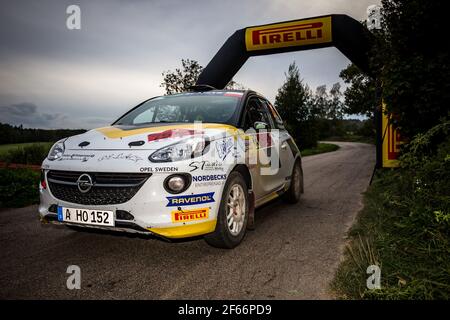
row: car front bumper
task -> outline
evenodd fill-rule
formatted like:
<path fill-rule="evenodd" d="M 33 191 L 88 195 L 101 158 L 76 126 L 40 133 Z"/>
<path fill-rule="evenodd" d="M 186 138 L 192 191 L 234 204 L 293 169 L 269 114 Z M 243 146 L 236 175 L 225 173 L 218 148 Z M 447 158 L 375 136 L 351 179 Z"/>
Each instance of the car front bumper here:
<path fill-rule="evenodd" d="M 211 184 L 198 184 L 192 183 L 187 190 L 180 194 L 174 195 L 165 190 L 163 186 L 164 180 L 173 173 L 154 173 L 142 186 L 133 197 L 124 203 L 111 205 L 85 205 L 64 201 L 55 197 L 52 193 L 48 183 L 47 176 L 48 169 L 44 170 L 46 182 L 46 187 L 40 186 L 40 198 L 39 213 L 42 221 L 60 224 L 65 224 L 88 228 L 93 228 L 123 232 L 152 234 L 167 238 L 185 238 L 208 234 L 215 230 L 220 201 L 225 180 Z M 58 221 L 57 206 L 82 209 L 113 211 L 115 215 L 115 227 L 79 224 Z M 211 194 L 214 201 L 203 203 L 184 205 L 172 205 L 168 198 L 174 196 L 188 198 L 197 194 L 206 194 Z M 196 209 L 207 209 L 207 217 L 193 220 L 175 221 L 174 217 L 177 212 L 188 213 Z M 117 214 L 119 211 L 126 212 L 131 215 L 125 219 Z"/>

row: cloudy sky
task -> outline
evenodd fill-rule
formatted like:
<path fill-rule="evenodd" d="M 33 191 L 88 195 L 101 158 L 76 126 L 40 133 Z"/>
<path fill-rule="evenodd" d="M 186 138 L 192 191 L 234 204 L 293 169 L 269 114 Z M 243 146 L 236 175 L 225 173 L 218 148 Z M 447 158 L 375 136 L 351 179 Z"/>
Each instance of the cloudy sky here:
<path fill-rule="evenodd" d="M 164 93 L 160 85 L 163 71 L 176 69 L 183 57 L 198 60 L 204 67 L 227 38 L 237 29 L 248 26 L 334 13 L 347 14 L 358 20 L 365 19 L 367 5 L 378 4 L 380 0 L 254 0 L 192 1 L 174 0 L 159 1 L 153 0 L 41 0 L 37 1 L 9 0 L 0 0 L 0 122 L 22 124 L 26 127 L 55 128 L 92 128 L 109 124 L 123 113 L 143 100 Z M 297 62 L 305 82 L 314 88 L 322 84 L 330 85 L 340 80 L 337 74 L 350 62 L 336 48 L 322 49 L 250 58 L 235 77 L 236 81 L 263 94 L 273 101 L 278 88 L 282 85 L 288 65 L 293 61 Z M 66 26 L 66 7 L 75 3 L 81 7 L 81 30 L 69 30 Z"/>

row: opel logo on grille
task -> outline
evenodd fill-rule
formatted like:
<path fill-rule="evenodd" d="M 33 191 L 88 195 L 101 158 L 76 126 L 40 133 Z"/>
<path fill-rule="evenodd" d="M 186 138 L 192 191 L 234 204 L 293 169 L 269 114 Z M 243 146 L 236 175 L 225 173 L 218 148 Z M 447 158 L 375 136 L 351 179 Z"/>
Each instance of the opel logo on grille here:
<path fill-rule="evenodd" d="M 94 184 L 92 178 L 89 174 L 83 173 L 85 174 L 80 175 L 77 181 L 78 190 L 83 193 L 85 193 L 89 191 L 92 187 Z"/>

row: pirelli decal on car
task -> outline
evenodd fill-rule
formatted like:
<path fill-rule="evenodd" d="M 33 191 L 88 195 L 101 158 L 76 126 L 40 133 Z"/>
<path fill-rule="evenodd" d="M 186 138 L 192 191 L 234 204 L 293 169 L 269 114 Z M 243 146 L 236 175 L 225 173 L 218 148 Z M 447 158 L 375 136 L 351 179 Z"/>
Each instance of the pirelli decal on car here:
<path fill-rule="evenodd" d="M 293 21 L 247 28 L 245 36 L 247 51 L 251 51 L 297 46 L 316 44 L 327 43 L 332 41 L 331 21 L 331 16 L 323 17 L 311 19 Z"/>
<path fill-rule="evenodd" d="M 208 219 L 209 213 L 209 208 L 202 208 L 198 209 L 189 210 L 177 211 L 172 211 L 172 222 L 174 223 L 195 221 Z"/>

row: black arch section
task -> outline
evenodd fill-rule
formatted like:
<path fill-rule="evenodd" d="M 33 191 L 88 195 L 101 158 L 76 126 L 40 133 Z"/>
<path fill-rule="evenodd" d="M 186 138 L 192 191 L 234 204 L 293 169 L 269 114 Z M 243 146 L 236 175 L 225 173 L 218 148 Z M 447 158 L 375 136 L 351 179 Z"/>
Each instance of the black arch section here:
<path fill-rule="evenodd" d="M 356 20 L 346 15 L 337 14 L 320 16 L 298 20 L 281 22 L 276 24 L 294 22 L 301 22 L 307 20 L 331 17 L 331 42 L 268 49 L 251 51 L 247 51 L 245 38 L 247 29 L 257 27 L 267 27 L 275 24 L 266 25 L 250 27 L 238 30 L 231 35 L 204 69 L 197 81 L 197 85 L 209 85 L 219 89 L 224 88 L 239 70 L 249 57 L 253 56 L 273 54 L 296 51 L 313 49 L 334 46 L 363 71 L 370 75 L 369 60 L 368 54 L 371 48 L 372 38 L 371 34 L 365 26 Z"/>

